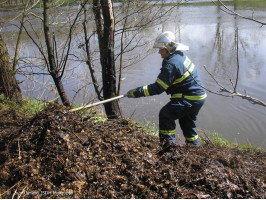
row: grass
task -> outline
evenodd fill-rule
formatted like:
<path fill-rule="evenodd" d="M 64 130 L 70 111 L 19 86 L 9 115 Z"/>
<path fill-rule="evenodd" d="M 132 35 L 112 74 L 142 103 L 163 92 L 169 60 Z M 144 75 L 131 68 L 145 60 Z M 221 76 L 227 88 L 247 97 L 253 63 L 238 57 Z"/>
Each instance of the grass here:
<path fill-rule="evenodd" d="M 85 109 L 84 109 L 77 111 L 78 113 L 84 116 L 91 116 L 90 120 L 93 120 L 95 122 L 104 122 L 108 120 L 108 119 L 105 114 L 100 112 L 96 109 L 92 107 L 93 108 Z M 86 106 L 84 105 L 79 105 L 75 104 L 71 107 L 76 108 L 80 107 L 82 106 Z"/>
<path fill-rule="evenodd" d="M 223 137 L 217 133 L 216 132 L 212 134 L 210 139 L 212 143 L 216 146 L 221 147 L 232 148 L 236 148 L 244 150 L 260 149 L 254 145 L 250 144 L 244 144 L 234 143 Z"/>
<path fill-rule="evenodd" d="M 41 111 L 45 108 L 46 104 L 44 101 L 36 100 L 32 100 L 28 98 L 24 97 L 21 103 L 15 103 L 5 98 L 4 95 L 0 95 L 0 110 L 5 110 L 14 109 L 22 113 L 28 117 L 32 117 L 33 116 L 37 113 Z M 209 139 L 214 145 L 218 147 L 233 148 L 237 148 L 245 150 L 260 149 L 254 145 L 250 144 L 244 144 L 234 143 L 225 138 L 216 132 L 214 132 L 210 137 Z M 94 108 L 89 108 L 91 109 L 86 109 L 78 111 L 81 114 L 85 116 L 91 116 L 90 120 L 92 120 L 95 122 L 104 122 L 108 120 L 106 116 L 102 113 L 101 113 Z M 155 122 L 146 120 L 142 123 L 134 122 L 141 128 L 142 128 L 145 133 L 150 135 L 157 136 L 159 135 L 157 126 Z M 77 105 L 73 105 L 73 108 L 78 107 L 80 107 Z"/>
<path fill-rule="evenodd" d="M 22 102 L 18 103 L 13 102 L 5 98 L 3 94 L 1 95 L 0 96 L 0 110 L 8 110 L 12 109 L 16 110 L 21 113 L 22 113 L 28 117 L 32 117 L 33 116 L 37 113 L 43 110 L 46 106 L 46 102 L 40 100 L 30 99 L 24 96 Z M 85 116 L 93 116 L 89 119 L 92 120 L 95 122 L 103 122 L 107 121 L 107 117 L 104 114 L 99 112 L 95 109 L 93 108 L 89 108 L 91 109 L 86 109 L 78 111 L 81 114 Z M 73 108 L 81 107 L 79 105 L 73 105 Z"/>
<path fill-rule="evenodd" d="M 145 120 L 143 123 L 134 122 L 141 128 L 142 128 L 145 133 L 151 135 L 155 136 L 159 136 L 159 132 L 155 122 Z"/>
<path fill-rule="evenodd" d="M 213 133 L 215 134 L 211 135 L 211 139 L 212 143 L 216 146 L 223 147 L 231 147 L 232 145 L 232 143 L 228 140 L 224 138 L 220 135 L 217 133 Z"/>
<path fill-rule="evenodd" d="M 238 0 L 234 3 L 235 2 L 228 2 L 228 4 L 230 4 L 242 7 L 262 7 L 266 8 L 266 1 L 264 0 Z"/>
<path fill-rule="evenodd" d="M 72 0 L 58 0 L 54 1 L 51 1 L 48 5 L 51 7 L 69 6 L 79 5 L 80 1 Z M 19 10 L 24 8 L 25 4 L 26 3 L 22 3 L 18 2 L 20 3 L 16 3 L 9 5 L 11 4 L 6 3 L 2 3 L 0 4 L 0 8 L 5 8 L 11 10 L 9 9 L 15 10 Z M 43 4 L 41 0 L 39 3 L 35 5 L 36 6 L 32 8 L 42 8 L 43 6 Z"/>
<path fill-rule="evenodd" d="M 98 115 L 100 114 L 96 115 L 89 119 L 92 120 L 95 122 L 104 122 L 108 120 L 108 118 L 102 114 Z"/>
<path fill-rule="evenodd" d="M 34 116 L 37 113 L 44 109 L 46 104 L 45 102 L 38 100 L 30 100 L 29 98 L 23 97 L 23 98 L 22 102 L 18 103 L 15 103 L 5 98 L 4 95 L 0 95 L 0 110 L 4 110 L 13 109 L 17 110 L 22 113 L 26 115 L 28 117 Z"/>
<path fill-rule="evenodd" d="M 230 5 L 238 7 L 258 8 L 266 8 L 266 1 L 264 0 L 236 0 L 232 1 L 224 1 L 222 2 L 226 5 Z M 57 0 L 55 1 L 51 1 L 49 4 L 50 7 L 71 6 L 79 5 L 81 1 L 71 0 Z M 6 3 L 2 3 L 1 5 L 0 3 L 0 8 L 1 8 L 9 10 L 20 10 L 24 7 L 24 3 L 20 3 L 14 4 L 11 5 Z M 191 5 L 194 6 L 203 6 L 214 5 L 213 2 L 197 2 L 189 1 L 187 2 L 182 4 L 182 5 L 187 6 Z M 34 8 L 42 8 L 42 1 L 38 3 Z M 126 0 L 115 0 L 112 2 L 126 2 Z M 88 0 L 88 4 L 92 4 L 92 0 Z M 173 3 L 170 3 L 167 5 L 171 5 Z M 140 1 L 145 1 L 143 0 L 139 0 Z M 219 5 L 218 1 L 217 4 Z M 135 1 L 137 2 L 138 0 L 137 0 Z"/>
<path fill-rule="evenodd" d="M 222 0 L 223 3 L 228 6 L 235 6 L 237 8 L 245 7 L 246 8 L 266 8 L 266 1 L 264 0 L 242 0 L 228 1 L 224 1 Z M 211 6 L 215 5 L 214 3 L 210 1 L 202 2 L 194 2 L 191 0 L 187 2 L 180 4 L 183 6 Z M 217 5 L 221 5 L 218 1 L 214 1 Z"/>
<path fill-rule="evenodd" d="M 218 147 L 229 148 L 236 148 L 244 150 L 253 150 L 258 149 L 260 148 L 250 143 L 246 144 L 242 144 L 234 142 L 232 142 L 216 132 L 215 132 L 211 134 L 209 139 L 214 145 Z M 145 133 L 151 135 L 159 137 L 159 131 L 157 127 L 155 122 L 145 120 L 143 123 L 134 122 L 141 128 L 142 128 Z M 200 134 L 200 138 L 204 138 L 201 133 Z M 202 143 L 204 143 L 204 140 L 201 140 Z"/>

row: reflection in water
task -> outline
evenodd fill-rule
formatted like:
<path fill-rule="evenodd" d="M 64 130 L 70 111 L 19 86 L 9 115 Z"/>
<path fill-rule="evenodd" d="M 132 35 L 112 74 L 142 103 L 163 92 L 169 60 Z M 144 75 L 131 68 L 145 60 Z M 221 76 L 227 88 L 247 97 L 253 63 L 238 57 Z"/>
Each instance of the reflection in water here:
<path fill-rule="evenodd" d="M 178 33 L 179 41 L 190 46 L 190 50 L 188 54 L 196 65 L 205 83 L 206 87 L 213 90 L 219 89 L 201 66 L 206 65 L 209 71 L 225 86 L 233 89 L 230 80 L 235 84 L 237 72 L 237 62 L 236 35 L 239 35 L 239 55 L 240 69 L 237 90 L 242 93 L 246 90 L 248 94 L 266 102 L 265 88 L 266 84 L 264 77 L 266 74 L 266 63 L 265 56 L 260 56 L 265 52 L 266 46 L 265 27 L 260 28 L 260 25 L 234 17 L 226 15 L 217 8 L 210 6 L 204 7 L 183 7 L 179 17 L 180 21 L 176 24 L 174 20 L 170 20 L 164 24 L 164 31 L 169 30 Z M 266 126 L 266 112 L 265 108 L 257 105 L 253 105 L 245 100 L 238 98 L 227 98 L 218 96 L 213 94 L 209 94 L 206 105 L 201 112 L 199 117 L 198 126 L 206 132 L 211 132 L 216 131 L 225 137 L 242 143 L 251 142 L 264 147 L 266 146 Z M 124 113 L 129 116 L 134 113 L 134 118 L 142 122 L 146 120 L 158 121 L 158 114 L 161 107 L 168 102 L 169 97 L 165 95 L 135 100 L 124 100 L 122 105 Z M 124 85 L 125 89 L 147 84 L 155 80 L 161 61 L 158 55 L 154 54 L 149 56 L 146 60 L 138 65 L 133 77 L 128 77 L 128 82 Z M 258 11 L 258 15 L 266 19 L 265 13 Z M 180 129 L 176 131 L 181 133 Z"/>
<path fill-rule="evenodd" d="M 166 21 L 156 26 L 156 28 L 148 28 L 142 33 L 134 35 L 130 33 L 124 36 L 129 42 L 133 36 L 135 42 L 138 42 L 139 38 L 143 38 L 143 44 L 150 47 L 152 46 L 155 38 L 160 32 L 168 30 L 174 32 L 179 41 L 191 47 L 187 54 L 194 62 L 206 87 L 212 90 L 217 90 L 218 88 L 211 78 L 206 72 L 203 67 L 205 65 L 218 81 L 222 83 L 225 87 L 232 87 L 230 79 L 235 83 L 236 73 L 236 59 L 235 36 L 238 29 L 239 43 L 239 65 L 240 67 L 238 85 L 237 89 L 240 93 L 244 93 L 244 88 L 250 96 L 253 96 L 265 102 L 266 98 L 265 85 L 266 87 L 266 60 L 265 56 L 266 44 L 266 27 L 261 27 L 256 23 L 234 17 L 226 14 L 214 6 L 182 6 L 174 11 L 171 17 L 168 17 Z M 260 106 L 251 104 L 245 100 L 238 98 L 228 98 L 222 97 L 209 93 L 206 103 L 199 116 L 198 127 L 208 133 L 215 131 L 230 139 L 235 139 L 244 144 L 247 140 L 257 145 L 266 147 L 266 116 L 266 109 Z M 140 47 L 124 57 L 130 59 L 130 63 L 125 60 L 123 66 L 130 65 L 125 70 L 123 75 L 126 79 L 123 83 L 121 90 L 122 94 L 133 88 L 151 83 L 155 81 L 160 70 L 162 60 L 157 52 L 146 54 L 144 47 Z M 74 39 L 73 48 L 74 59 L 70 62 L 69 72 L 65 78 L 64 84 L 70 100 L 75 96 L 75 101 L 80 103 L 83 102 L 87 103 L 93 93 L 86 91 L 94 91 L 89 84 L 88 75 L 88 70 L 84 61 L 85 54 L 82 48 L 78 48 L 83 40 L 83 33 L 77 31 Z M 125 117 L 132 117 L 136 120 L 142 122 L 146 120 L 158 122 L 158 114 L 161 107 L 169 101 L 169 96 L 163 95 L 137 99 L 130 99 L 124 98 L 120 100 L 123 113 Z M 23 48 L 22 56 L 27 57 L 33 54 L 37 57 L 35 48 L 31 41 L 24 35 Z M 6 41 L 10 54 L 12 54 L 14 45 L 14 39 L 8 40 L 8 35 L 16 34 L 16 29 L 13 27 L 8 29 L 4 29 Z M 255 10 L 256 17 L 263 21 L 266 21 L 266 14 L 265 10 Z M 249 15 L 250 10 L 241 8 L 243 9 L 237 11 L 244 15 Z M 52 87 L 47 83 L 48 90 L 42 96 L 47 96 L 51 94 Z M 140 52 L 143 59 L 139 63 L 133 64 Z M 80 87 L 84 87 L 80 95 L 74 96 Z M 92 36 L 91 45 L 97 43 L 97 38 Z M 64 39 L 63 24 L 61 34 L 56 37 Z M 39 97 L 40 93 L 34 92 L 30 93 L 35 97 Z M 88 27 L 92 33 L 94 28 L 92 24 Z M 36 81 L 45 81 L 49 78 L 45 77 Z M 92 58 L 95 60 L 99 59 L 96 53 Z M 24 89 L 27 89 L 28 84 L 24 84 Z M 76 66 L 74 73 L 70 70 Z M 40 87 L 38 92 L 44 93 Z M 177 132 L 181 135 L 181 131 L 177 128 Z"/>

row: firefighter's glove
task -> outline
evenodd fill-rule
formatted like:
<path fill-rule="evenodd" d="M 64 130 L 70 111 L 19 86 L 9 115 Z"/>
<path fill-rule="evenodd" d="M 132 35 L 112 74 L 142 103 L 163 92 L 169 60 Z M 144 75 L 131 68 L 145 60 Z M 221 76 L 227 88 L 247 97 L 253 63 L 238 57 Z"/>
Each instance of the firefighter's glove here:
<path fill-rule="evenodd" d="M 134 92 L 138 91 L 136 89 L 132 89 L 127 92 L 127 97 L 130 98 L 136 98 L 136 95 L 135 97 Z"/>

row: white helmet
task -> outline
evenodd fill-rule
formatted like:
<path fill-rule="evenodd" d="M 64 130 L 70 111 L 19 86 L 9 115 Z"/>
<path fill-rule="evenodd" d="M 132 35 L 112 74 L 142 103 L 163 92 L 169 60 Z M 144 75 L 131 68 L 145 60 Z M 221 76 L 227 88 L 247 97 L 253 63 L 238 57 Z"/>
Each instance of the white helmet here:
<path fill-rule="evenodd" d="M 158 49 L 166 48 L 170 54 L 171 54 L 176 51 L 184 51 L 189 50 L 189 46 L 183 45 L 185 44 L 177 43 L 175 41 L 175 37 L 173 33 L 169 31 L 168 31 L 161 33 L 156 39 L 153 48 L 160 48 Z"/>

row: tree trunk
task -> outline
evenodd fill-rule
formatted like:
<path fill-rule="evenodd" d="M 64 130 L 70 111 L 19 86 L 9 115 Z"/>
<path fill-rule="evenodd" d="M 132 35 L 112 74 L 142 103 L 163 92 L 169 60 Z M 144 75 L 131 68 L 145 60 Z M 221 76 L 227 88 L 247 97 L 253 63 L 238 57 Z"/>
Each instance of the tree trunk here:
<path fill-rule="evenodd" d="M 22 14 L 21 23 L 18 35 L 16 46 L 15 53 L 13 61 L 13 67 L 12 67 L 14 72 L 16 71 L 16 67 L 18 62 L 19 56 L 19 52 L 21 47 L 22 39 L 22 34 L 23 28 L 26 18 L 27 15 L 26 10 L 28 6 L 29 0 L 27 0 L 26 4 L 25 2 L 24 10 Z"/>
<path fill-rule="evenodd" d="M 0 36 L 0 94 L 4 94 L 5 96 L 6 97 L 15 102 L 20 102 L 22 99 L 22 95 L 21 90 L 17 82 L 15 73 L 12 69 L 12 67 L 9 61 L 9 56 L 8 51 L 4 42 L 1 35 Z"/>
<path fill-rule="evenodd" d="M 68 99 L 65 91 L 63 86 L 60 74 L 59 66 L 56 65 L 54 53 L 52 46 L 50 33 L 49 28 L 49 13 L 48 0 L 43 0 L 44 12 L 43 11 L 44 21 L 44 32 L 47 49 L 48 57 L 48 70 L 52 77 L 55 83 L 57 90 L 62 101 L 65 106 L 70 106 L 70 103 Z"/>
<path fill-rule="evenodd" d="M 112 4 L 111 0 L 93 0 L 93 9 L 95 17 L 96 24 L 99 44 L 100 52 L 100 58 L 102 69 L 103 93 L 104 99 L 108 99 L 116 96 L 116 76 L 115 71 L 114 48 L 114 18 L 113 13 Z M 107 116 L 109 119 L 113 118 L 117 118 L 121 116 L 120 109 L 117 101 L 112 101 L 112 102 L 104 104 L 105 109 Z M 101 14 L 104 18 L 102 20 Z"/>

